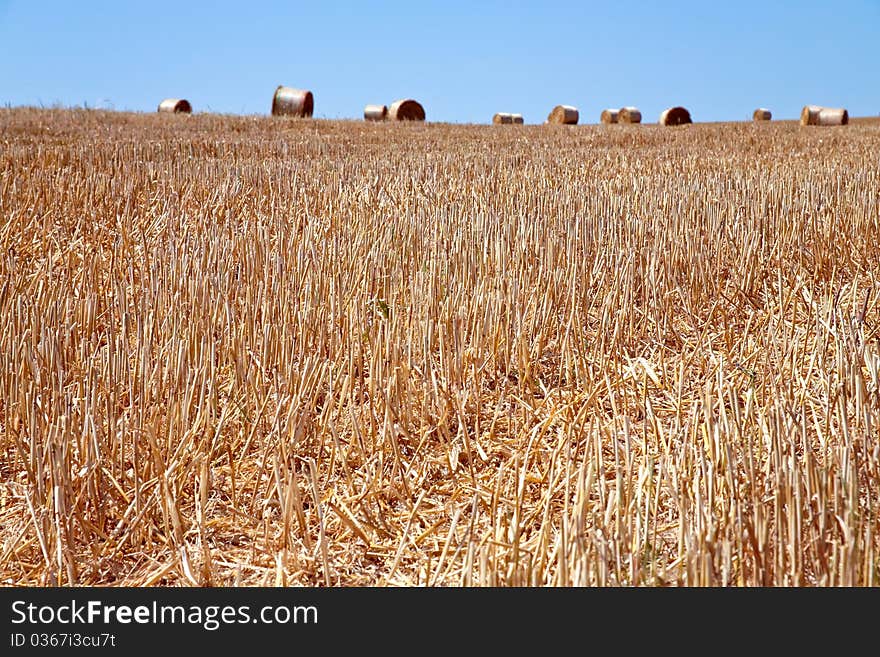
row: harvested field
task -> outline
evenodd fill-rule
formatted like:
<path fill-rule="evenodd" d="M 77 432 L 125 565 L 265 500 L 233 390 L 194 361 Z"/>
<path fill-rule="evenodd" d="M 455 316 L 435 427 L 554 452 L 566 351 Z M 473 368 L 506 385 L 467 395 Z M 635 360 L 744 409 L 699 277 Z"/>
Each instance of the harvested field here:
<path fill-rule="evenodd" d="M 152 114 L 2 108 L 0 119 L 0 497 L 0 577 L 4 584 L 35 585 L 822 586 L 876 586 L 880 581 L 880 227 L 880 126 L 875 120 L 811 131 L 789 121 L 610 131 L 594 125 L 565 129 L 311 121 L 198 114 L 183 122 Z"/>

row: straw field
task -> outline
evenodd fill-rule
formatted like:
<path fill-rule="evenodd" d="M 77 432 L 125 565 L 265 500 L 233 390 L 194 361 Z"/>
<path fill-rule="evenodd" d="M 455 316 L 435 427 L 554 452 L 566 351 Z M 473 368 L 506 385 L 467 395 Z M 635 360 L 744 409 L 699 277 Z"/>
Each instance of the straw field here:
<path fill-rule="evenodd" d="M 72 110 L 3 109 L 0 113 L 0 577 L 6 585 L 601 586 L 876 586 L 880 580 L 880 176 L 880 125 L 853 120 L 848 127 L 806 128 L 790 122 L 695 125 L 679 132 L 648 124 L 609 132 L 598 126 L 527 126 L 508 132 L 485 126 L 345 122 L 200 115 L 182 117 Z"/>

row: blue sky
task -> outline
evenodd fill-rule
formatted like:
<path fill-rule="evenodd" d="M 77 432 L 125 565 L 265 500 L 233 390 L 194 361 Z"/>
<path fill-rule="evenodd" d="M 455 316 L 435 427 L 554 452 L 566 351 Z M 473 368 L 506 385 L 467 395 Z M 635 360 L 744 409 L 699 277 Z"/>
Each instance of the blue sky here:
<path fill-rule="evenodd" d="M 424 104 L 429 121 L 487 123 L 496 111 L 522 112 L 527 123 L 541 123 L 555 104 L 573 104 L 581 110 L 581 123 L 596 123 L 603 108 L 635 104 L 652 123 L 666 106 L 686 105 L 696 121 L 744 120 L 760 105 L 772 109 L 775 118 L 797 118 L 804 103 L 847 107 L 851 116 L 880 116 L 880 0 L 741 0 L 737 2 L 624 0 L 551 2 L 443 1 L 229 2 L 165 1 L 139 2 L 0 0 L 0 105 L 84 106 L 151 112 L 164 97 L 186 97 L 197 111 L 267 115 L 278 83 L 312 90 L 317 118 L 362 118 L 363 105 L 412 96 Z"/>

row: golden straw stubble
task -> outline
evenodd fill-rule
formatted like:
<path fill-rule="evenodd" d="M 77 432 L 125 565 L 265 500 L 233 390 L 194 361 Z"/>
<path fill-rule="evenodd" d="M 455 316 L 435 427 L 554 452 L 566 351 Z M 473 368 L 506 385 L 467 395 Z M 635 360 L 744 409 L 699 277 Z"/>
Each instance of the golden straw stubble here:
<path fill-rule="evenodd" d="M 388 117 L 388 108 L 386 105 L 368 104 L 364 110 L 364 119 L 368 121 L 385 121 Z"/>
<path fill-rule="evenodd" d="M 0 282 L 0 580 L 22 586 L 667 586 L 878 586 L 876 512 L 880 491 L 880 374 L 877 192 L 880 181 L 880 120 L 854 119 L 841 130 L 793 129 L 789 122 L 739 123 L 698 123 L 686 129 L 467 125 L 365 125 L 364 121 L 293 120 L 198 113 L 179 121 L 159 114 L 0 108 L 0 176 L 3 216 Z"/>

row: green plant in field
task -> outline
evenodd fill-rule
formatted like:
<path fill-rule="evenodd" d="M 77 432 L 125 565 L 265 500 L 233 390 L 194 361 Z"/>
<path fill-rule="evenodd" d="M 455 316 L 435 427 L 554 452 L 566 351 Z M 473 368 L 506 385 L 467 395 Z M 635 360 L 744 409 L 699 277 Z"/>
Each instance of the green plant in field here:
<path fill-rule="evenodd" d="M 390 309 L 388 303 L 383 299 L 376 299 L 376 305 L 377 309 L 385 320 L 390 320 Z"/>

